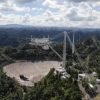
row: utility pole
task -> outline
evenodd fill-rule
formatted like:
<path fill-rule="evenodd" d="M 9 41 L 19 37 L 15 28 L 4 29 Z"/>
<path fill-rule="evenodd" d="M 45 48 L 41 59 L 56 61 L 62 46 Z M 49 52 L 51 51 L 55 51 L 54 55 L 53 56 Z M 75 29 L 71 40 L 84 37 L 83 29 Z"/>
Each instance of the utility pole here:
<path fill-rule="evenodd" d="M 67 32 L 64 32 L 64 39 L 63 52 L 63 68 L 67 67 L 66 66 L 66 40 L 67 34 L 66 36 Z"/>

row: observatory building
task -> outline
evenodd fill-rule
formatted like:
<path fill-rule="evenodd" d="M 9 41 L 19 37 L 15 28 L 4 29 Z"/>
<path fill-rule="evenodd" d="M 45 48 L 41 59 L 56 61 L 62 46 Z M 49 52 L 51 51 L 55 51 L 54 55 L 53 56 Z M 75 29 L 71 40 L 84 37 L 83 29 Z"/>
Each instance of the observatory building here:
<path fill-rule="evenodd" d="M 43 49 L 48 50 L 49 48 L 49 46 L 47 45 L 51 44 L 51 42 L 48 36 L 48 38 L 42 37 L 44 38 L 31 38 L 29 45 L 30 44 L 31 45 L 42 46 Z"/>
<path fill-rule="evenodd" d="M 33 45 L 39 45 L 39 46 L 47 44 L 50 42 L 49 38 L 42 37 L 44 38 L 31 38 L 31 40 L 30 44 Z"/>

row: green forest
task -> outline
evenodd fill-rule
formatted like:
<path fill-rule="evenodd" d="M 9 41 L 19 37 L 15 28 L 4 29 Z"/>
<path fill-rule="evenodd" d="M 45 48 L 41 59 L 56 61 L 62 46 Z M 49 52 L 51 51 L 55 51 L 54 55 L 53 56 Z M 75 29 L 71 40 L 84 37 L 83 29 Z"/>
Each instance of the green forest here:
<path fill-rule="evenodd" d="M 0 47 L 0 100 L 82 100 L 83 95 L 78 86 L 77 80 L 78 76 L 78 73 L 82 72 L 82 70 L 86 71 L 90 73 L 94 71 L 96 71 L 98 74 L 99 79 L 100 77 L 100 52 L 100 48 L 97 47 L 95 43 L 94 44 L 91 38 L 87 38 L 89 39 L 84 40 L 84 42 L 75 44 L 78 51 L 79 52 L 83 62 L 83 66 L 85 66 L 88 53 L 89 54 L 90 54 L 88 66 L 87 64 L 86 69 L 81 69 L 80 65 L 78 62 L 76 55 L 74 55 L 72 56 L 70 47 L 67 43 L 67 57 L 66 57 L 68 62 L 66 66 L 66 69 L 69 69 L 68 72 L 72 76 L 69 78 L 63 79 L 61 78 L 61 74 L 57 73 L 56 76 L 54 73 L 55 69 L 51 69 L 49 73 L 40 81 L 37 83 L 32 87 L 28 87 L 22 86 L 13 78 L 13 79 L 7 76 L 6 77 L 6 73 L 4 73 L 2 69 L 4 65 L 6 65 L 14 62 L 17 60 L 28 60 L 34 62 L 34 61 L 43 60 L 61 60 L 51 51 L 53 50 L 48 50 L 46 51 L 44 50 L 40 47 L 31 46 L 27 44 L 16 46 L 18 47 L 8 46 Z M 63 48 L 62 43 L 60 44 L 53 45 L 53 46 L 59 54 L 62 54 L 62 50 Z M 73 58 L 76 63 L 76 65 L 71 69 L 67 67 L 72 65 Z"/>

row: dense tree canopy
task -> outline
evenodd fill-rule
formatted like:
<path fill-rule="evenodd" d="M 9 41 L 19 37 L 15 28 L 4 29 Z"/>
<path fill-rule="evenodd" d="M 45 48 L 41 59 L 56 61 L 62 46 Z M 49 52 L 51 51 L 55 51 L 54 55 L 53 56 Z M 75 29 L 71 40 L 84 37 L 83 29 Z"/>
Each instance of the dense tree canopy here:
<path fill-rule="evenodd" d="M 82 96 L 78 86 L 77 81 L 73 81 L 72 78 L 67 79 L 66 77 L 66 79 L 62 79 L 60 74 L 58 72 L 55 76 L 54 71 L 54 69 L 51 69 L 51 70 L 47 76 L 38 83 L 36 84 L 35 85 L 32 89 L 28 90 L 30 91 L 26 94 L 25 99 L 26 100 L 81 100 Z"/>
<path fill-rule="evenodd" d="M 0 100 L 81 100 L 82 96 L 81 92 L 79 89 L 77 81 L 77 76 L 78 72 L 74 69 L 83 70 L 80 66 L 80 65 L 76 56 L 74 55 L 72 56 L 70 47 L 67 44 L 67 62 L 68 60 L 67 66 L 71 66 L 72 65 L 73 57 L 76 64 L 71 69 L 71 71 L 69 67 L 69 72 L 67 68 L 67 70 L 71 75 L 72 76 L 68 79 L 69 78 L 63 79 L 61 78 L 61 74 L 57 73 L 58 74 L 54 74 L 55 69 L 51 69 L 51 70 L 46 77 L 45 77 L 39 82 L 34 85 L 36 86 L 30 87 L 21 87 L 15 80 L 8 77 L 6 75 L 2 70 L 1 68 L 0 71 Z M 53 50 L 48 50 L 46 51 L 44 50 L 40 47 L 36 47 L 28 45 L 21 45 L 17 47 L 14 47 L 8 46 L 0 48 L 0 65 L 1 67 L 6 64 L 13 62 L 17 60 L 33 60 L 31 61 L 40 60 L 61 60 L 51 51 Z M 90 72 L 97 71 L 100 79 L 100 53 L 100 49 L 98 48 L 93 44 L 90 43 L 94 41 L 88 40 L 86 40 L 86 42 L 76 44 L 77 49 L 80 55 L 80 56 L 84 62 L 85 65 L 86 63 L 85 61 L 88 54 L 91 54 L 90 57 L 88 65 L 86 66 L 89 73 Z M 52 46 L 60 53 L 58 54 L 62 54 L 62 50 L 63 48 L 61 44 L 60 45 L 56 44 Z M 26 78 L 22 76 L 20 76 L 23 78 Z M 85 48 L 85 53 L 84 51 Z M 85 67 L 84 65 L 83 67 Z"/>
<path fill-rule="evenodd" d="M 20 86 L 15 80 L 8 77 L 7 77 L 5 73 L 4 74 L 0 68 L 0 100 L 23 100 L 23 90 Z"/>

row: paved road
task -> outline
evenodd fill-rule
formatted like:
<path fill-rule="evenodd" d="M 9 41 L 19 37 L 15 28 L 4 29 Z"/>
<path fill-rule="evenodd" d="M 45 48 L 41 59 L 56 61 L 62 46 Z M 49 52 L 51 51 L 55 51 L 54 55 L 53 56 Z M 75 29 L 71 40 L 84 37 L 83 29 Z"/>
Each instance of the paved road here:
<path fill-rule="evenodd" d="M 84 95 L 85 97 L 81 99 L 84 100 L 91 100 L 90 97 L 86 92 L 81 83 L 81 82 L 78 81 L 78 84 L 80 89 Z"/>
<path fill-rule="evenodd" d="M 80 89 L 85 96 L 82 100 L 95 100 L 95 96 L 94 98 L 89 96 L 86 92 L 81 83 L 81 82 L 78 81 L 78 84 Z M 96 91 L 99 95 L 100 93 L 100 84 L 95 85 L 97 86 L 97 91 Z"/>
<path fill-rule="evenodd" d="M 97 93 L 100 93 L 100 84 L 95 85 L 97 86 Z"/>

